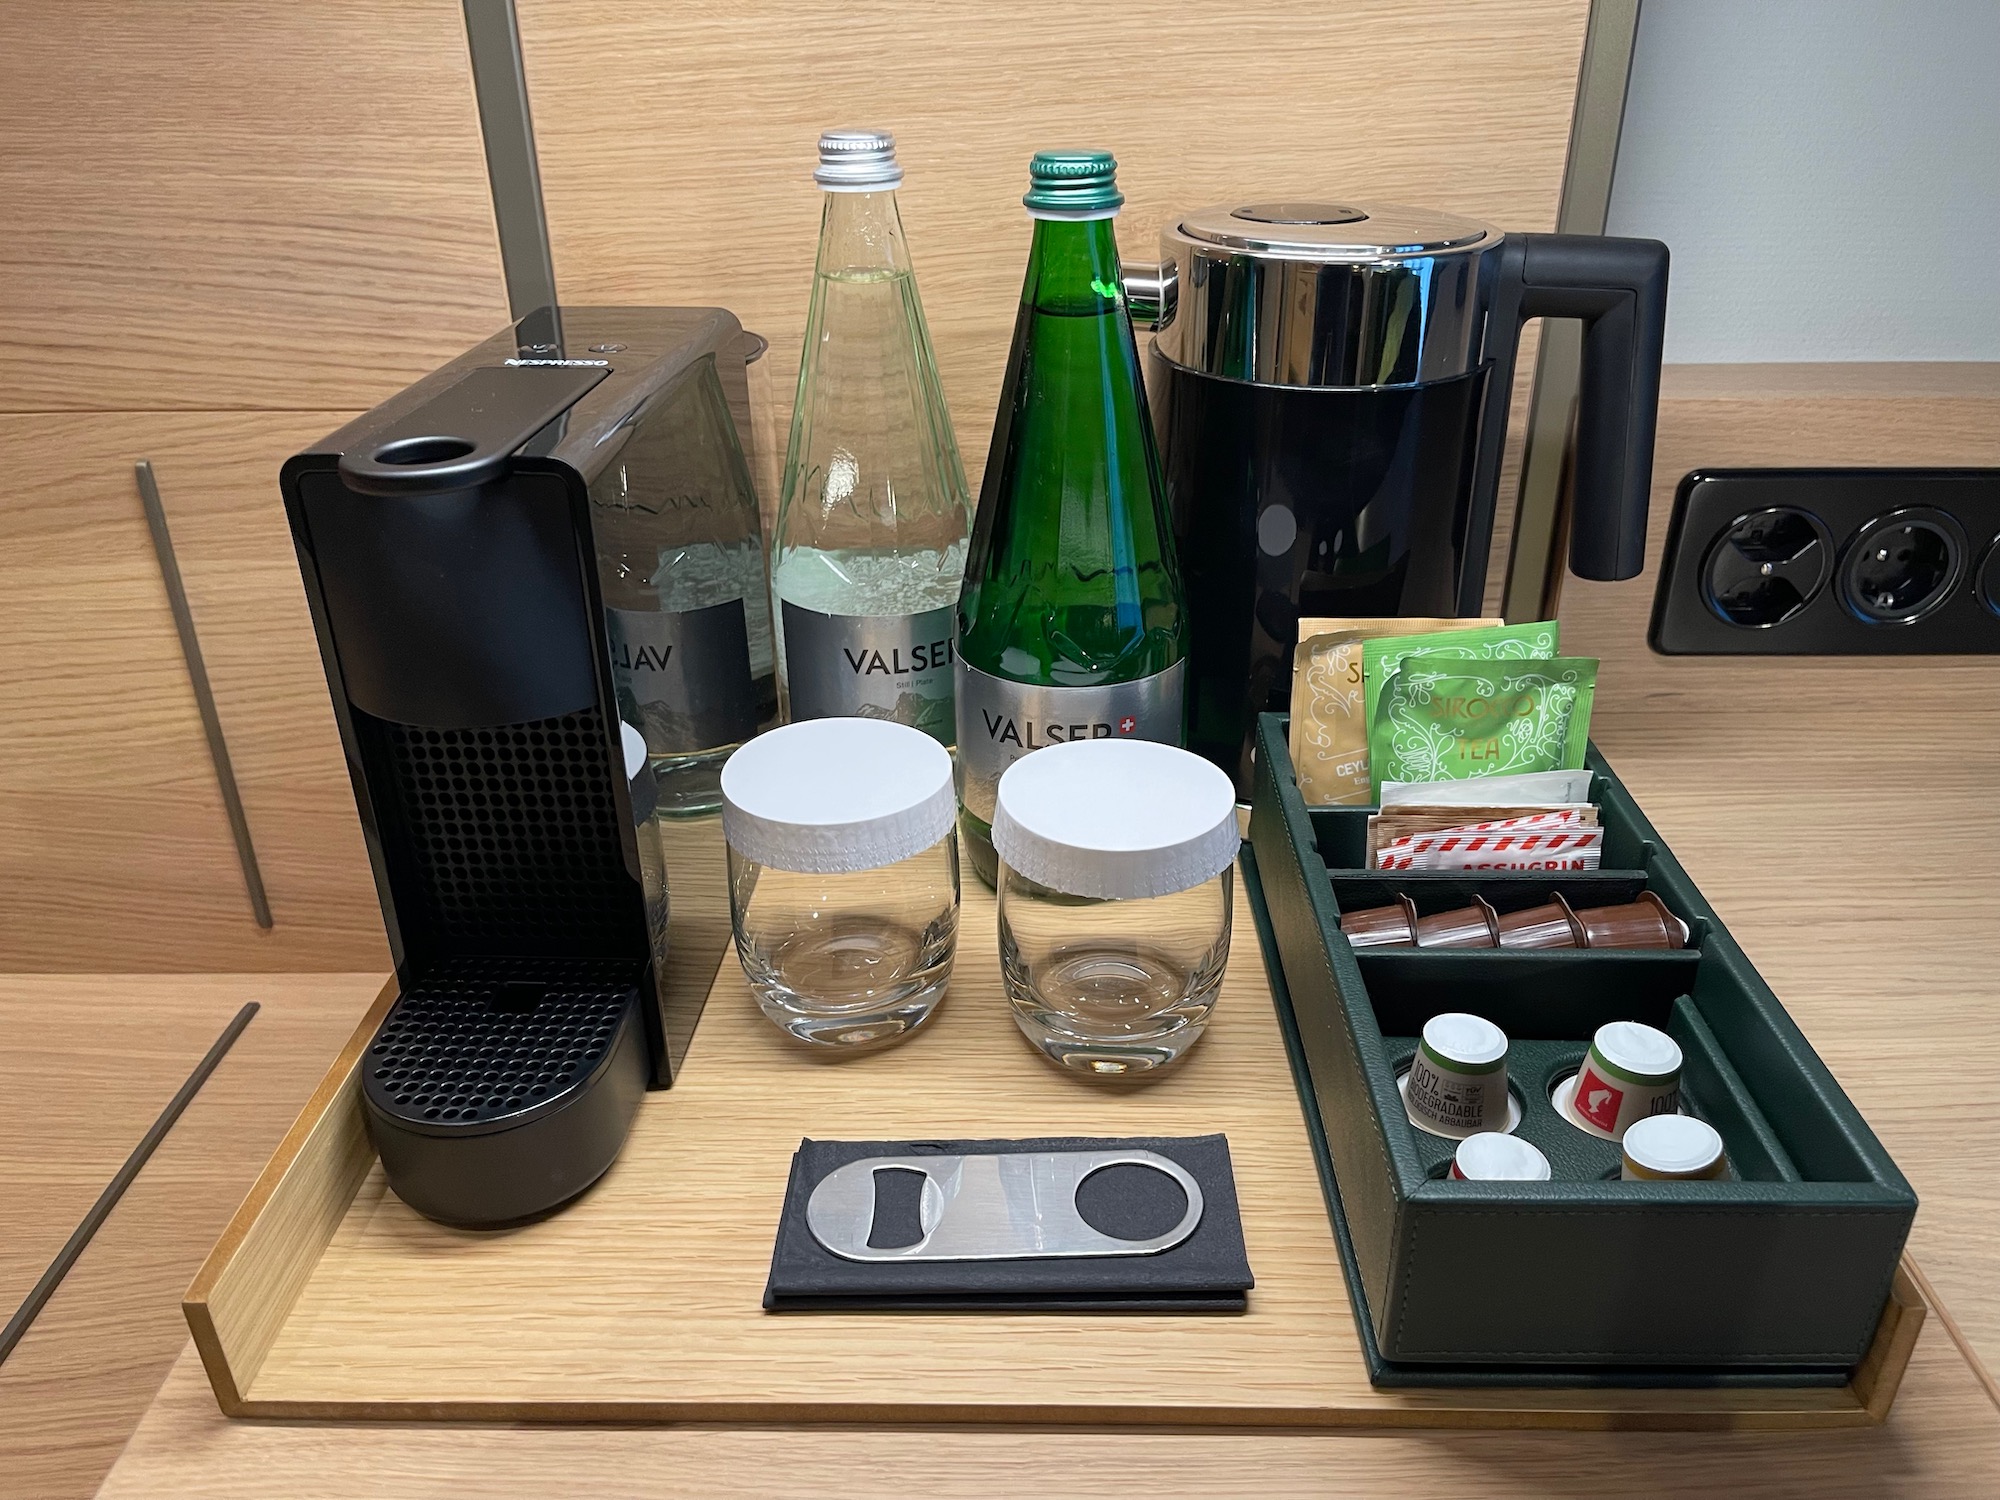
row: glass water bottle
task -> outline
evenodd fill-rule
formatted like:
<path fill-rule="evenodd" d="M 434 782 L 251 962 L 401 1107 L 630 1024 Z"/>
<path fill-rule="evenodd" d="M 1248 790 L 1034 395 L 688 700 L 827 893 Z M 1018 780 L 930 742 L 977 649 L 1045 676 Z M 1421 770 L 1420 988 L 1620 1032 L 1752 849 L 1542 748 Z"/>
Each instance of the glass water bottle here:
<path fill-rule="evenodd" d="M 1124 301 L 1112 218 L 1123 203 L 1109 152 L 1043 152 L 1034 156 L 1025 204 L 1037 222 L 958 607 L 957 711 L 962 840 L 973 867 L 991 885 L 996 875 L 991 828 L 998 778 L 1012 762 L 1042 746 L 1083 738 L 1137 738 L 1180 745 L 1183 737 L 1184 608 L 1155 440 L 1143 396 L 1137 347 Z"/>
<path fill-rule="evenodd" d="M 775 720 L 777 704 L 767 577 L 755 494 L 712 356 L 701 361 L 642 412 L 618 456 L 590 487 L 590 503 L 620 715 L 641 730 L 658 785 L 658 815 L 672 817 L 712 811 L 720 806 L 719 773 L 731 750 Z"/>
<path fill-rule="evenodd" d="M 965 481 L 901 227 L 894 189 L 902 178 L 891 134 L 849 129 L 823 134 L 816 178 L 826 198 L 773 553 L 781 680 L 790 720 L 856 716 L 897 721 L 921 729 L 949 746 L 953 738 L 953 614 L 964 566 L 969 506 Z"/>

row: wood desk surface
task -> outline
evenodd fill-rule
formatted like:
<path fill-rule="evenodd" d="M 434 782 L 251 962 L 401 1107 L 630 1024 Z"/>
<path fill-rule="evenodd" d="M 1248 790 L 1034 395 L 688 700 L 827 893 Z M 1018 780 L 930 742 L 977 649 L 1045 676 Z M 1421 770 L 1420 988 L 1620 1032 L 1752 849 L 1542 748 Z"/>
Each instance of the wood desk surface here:
<path fill-rule="evenodd" d="M 162 1100 L 244 998 L 266 1006 L 0 1376 L 0 1496 L 88 1496 L 131 1434 L 102 1492 L 112 1496 L 459 1496 L 478 1474 L 504 1473 L 521 1492 L 626 1495 L 770 1493 L 886 1495 L 1233 1493 L 1252 1485 L 1262 1494 L 1598 1495 L 1610 1474 L 1630 1494 L 1982 1495 L 2000 1466 L 2000 1417 L 1938 1319 L 1926 1325 L 1896 1408 L 1883 1428 L 1786 1436 L 1440 1433 L 1397 1435 L 821 1428 L 369 1426 L 224 1420 L 181 1324 L 176 1300 L 253 1174 L 376 987 L 375 976 L 286 976 L 269 978 L 31 977 L 0 981 L 0 1028 L 38 1011 L 47 1026 L 106 1026 L 117 1005 L 181 1028 L 186 1057 L 134 1065 L 153 1095 Z M 94 1053 L 50 1060 L 54 1086 L 87 1096 L 107 1086 Z"/>

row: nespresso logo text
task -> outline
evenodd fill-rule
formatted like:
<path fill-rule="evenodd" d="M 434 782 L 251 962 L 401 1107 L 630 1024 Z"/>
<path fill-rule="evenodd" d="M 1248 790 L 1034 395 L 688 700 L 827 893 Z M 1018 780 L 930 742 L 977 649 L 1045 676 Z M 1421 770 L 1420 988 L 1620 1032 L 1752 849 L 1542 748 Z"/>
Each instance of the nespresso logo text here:
<path fill-rule="evenodd" d="M 609 367 L 609 361 L 602 359 L 577 359 L 509 358 L 504 363 L 510 367 L 539 366 L 584 367 Z"/>

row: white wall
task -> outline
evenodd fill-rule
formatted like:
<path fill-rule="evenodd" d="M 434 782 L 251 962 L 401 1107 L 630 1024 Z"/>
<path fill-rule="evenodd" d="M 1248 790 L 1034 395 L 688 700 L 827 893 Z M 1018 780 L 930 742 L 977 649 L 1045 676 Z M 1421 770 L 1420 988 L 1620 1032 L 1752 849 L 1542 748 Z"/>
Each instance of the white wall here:
<path fill-rule="evenodd" d="M 1661 238 L 1673 253 L 1666 355 L 1670 362 L 2000 360 L 2000 0 L 1643 0 L 1607 232 Z"/>

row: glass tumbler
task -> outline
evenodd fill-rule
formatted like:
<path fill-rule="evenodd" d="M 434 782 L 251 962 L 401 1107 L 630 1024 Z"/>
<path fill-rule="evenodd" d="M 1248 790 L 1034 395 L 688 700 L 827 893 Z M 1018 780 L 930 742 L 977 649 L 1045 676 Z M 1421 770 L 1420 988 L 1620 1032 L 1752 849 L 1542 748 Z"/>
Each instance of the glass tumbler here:
<path fill-rule="evenodd" d="M 810 720 L 770 732 L 737 750 L 722 771 L 723 819 L 728 851 L 732 925 L 738 955 L 761 1012 L 791 1038 L 817 1049 L 854 1051 L 884 1045 L 911 1034 L 928 1020 L 944 996 L 955 954 L 960 893 L 951 758 L 934 738 L 905 725 L 868 718 Z"/>
<path fill-rule="evenodd" d="M 1015 1022 L 1027 1040 L 1056 1065 L 1085 1074 L 1110 1077 L 1150 1073 L 1181 1059 L 1205 1032 L 1230 952 L 1234 862 L 1239 848 L 1232 783 L 1208 761 L 1173 747 L 1142 741 L 1088 740 L 1050 746 L 1013 764 L 1000 780 L 995 821 L 999 938 L 1004 985 Z"/>

